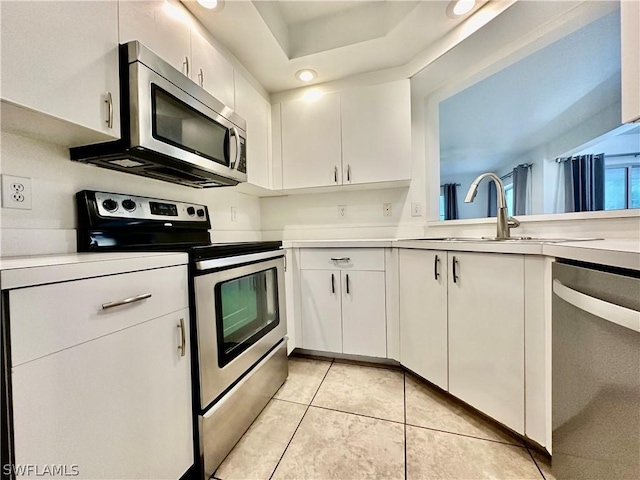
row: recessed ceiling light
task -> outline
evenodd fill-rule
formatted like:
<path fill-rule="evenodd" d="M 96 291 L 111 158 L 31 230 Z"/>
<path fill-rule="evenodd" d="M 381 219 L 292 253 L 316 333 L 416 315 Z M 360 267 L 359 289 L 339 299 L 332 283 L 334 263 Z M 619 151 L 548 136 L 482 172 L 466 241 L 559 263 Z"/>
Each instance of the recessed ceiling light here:
<path fill-rule="evenodd" d="M 198 3 L 205 8 L 210 9 L 214 9 L 218 4 L 218 0 L 197 0 L 197 4 Z"/>
<path fill-rule="evenodd" d="M 298 80 L 305 82 L 309 82 L 315 79 L 318 73 L 313 70 L 309 69 L 302 69 L 304 70 L 299 70 L 295 75 Z"/>
<path fill-rule="evenodd" d="M 475 4 L 475 0 L 459 0 L 454 3 L 452 10 L 453 14 L 457 16 L 461 16 L 466 14 L 470 12 L 474 8 Z"/>

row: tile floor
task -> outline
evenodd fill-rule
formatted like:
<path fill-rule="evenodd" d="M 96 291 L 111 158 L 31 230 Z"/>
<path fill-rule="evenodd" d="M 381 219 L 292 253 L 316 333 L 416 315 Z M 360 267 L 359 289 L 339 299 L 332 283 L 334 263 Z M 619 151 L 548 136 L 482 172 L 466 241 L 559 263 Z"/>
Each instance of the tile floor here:
<path fill-rule="evenodd" d="M 463 406 L 450 400 L 411 375 L 395 369 L 295 357 L 290 359 L 288 379 L 214 474 L 215 478 L 223 480 L 280 479 L 553 479 L 548 462 L 536 452 L 529 451 L 518 438 Z"/>

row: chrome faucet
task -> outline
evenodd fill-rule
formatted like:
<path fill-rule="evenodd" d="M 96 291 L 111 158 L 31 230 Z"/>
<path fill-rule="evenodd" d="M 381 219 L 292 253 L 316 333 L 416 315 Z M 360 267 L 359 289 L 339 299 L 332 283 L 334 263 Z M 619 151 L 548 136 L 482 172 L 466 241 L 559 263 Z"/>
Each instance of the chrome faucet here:
<path fill-rule="evenodd" d="M 514 218 L 508 216 L 505 194 L 504 187 L 500 178 L 496 175 L 492 173 L 485 173 L 478 176 L 472 183 L 465 198 L 465 203 L 471 203 L 475 198 L 479 184 L 483 179 L 487 177 L 494 181 L 496 186 L 497 200 L 497 230 L 496 239 L 506 239 L 510 238 L 510 228 L 514 228 L 519 226 L 520 222 Z"/>

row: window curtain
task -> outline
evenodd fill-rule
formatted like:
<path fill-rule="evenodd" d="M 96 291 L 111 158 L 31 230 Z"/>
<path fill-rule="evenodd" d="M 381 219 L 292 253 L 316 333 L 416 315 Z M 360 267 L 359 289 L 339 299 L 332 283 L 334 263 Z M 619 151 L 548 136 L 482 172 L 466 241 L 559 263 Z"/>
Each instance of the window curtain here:
<path fill-rule="evenodd" d="M 444 204 L 445 220 L 453 220 L 458 219 L 457 190 L 457 187 L 455 183 L 449 183 L 443 185 L 444 200 Z"/>
<path fill-rule="evenodd" d="M 531 213 L 531 193 L 532 187 L 531 182 L 530 167 L 529 165 L 521 164 L 514 168 L 513 173 L 514 212 L 509 212 L 510 215 L 526 215 Z"/>
<path fill-rule="evenodd" d="M 495 183 L 492 181 L 488 181 L 488 200 L 487 217 L 497 217 L 497 196 Z"/>
<path fill-rule="evenodd" d="M 576 212 L 604 210 L 604 154 L 599 154 L 595 155 L 584 155 L 559 159 L 563 164 L 564 188 L 565 192 L 564 199 L 564 206 L 565 212 Z"/>

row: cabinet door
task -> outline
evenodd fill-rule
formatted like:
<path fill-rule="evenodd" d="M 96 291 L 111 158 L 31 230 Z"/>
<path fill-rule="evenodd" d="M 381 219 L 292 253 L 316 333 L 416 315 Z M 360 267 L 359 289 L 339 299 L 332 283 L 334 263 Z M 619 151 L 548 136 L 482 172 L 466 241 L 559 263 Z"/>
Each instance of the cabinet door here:
<path fill-rule="evenodd" d="M 524 434 L 524 256 L 518 255 L 449 252 L 448 310 L 449 314 L 449 392 L 519 433 Z"/>
<path fill-rule="evenodd" d="M 411 142 L 410 83 L 409 79 L 346 91 L 341 94 L 343 166 L 343 184 L 354 184 L 376 182 L 406 180 L 411 178 Z"/>
<path fill-rule="evenodd" d="M 281 103 L 282 140 L 283 184 L 284 189 L 337 185 L 342 183 L 341 164 L 340 94 L 325 94 L 318 99 L 298 99 Z"/>
<path fill-rule="evenodd" d="M 116 138 L 120 137 L 117 14 L 117 3 L 113 1 L 78 1 L 56 2 L 4 1 L 0 3 L 2 22 L 1 36 L 2 50 L 2 99 L 33 110 L 106 134 L 110 137 Z M 110 93 L 113 107 L 113 122 L 107 123 L 109 112 L 107 100 Z"/>
<path fill-rule="evenodd" d="M 234 92 L 234 70 L 231 64 L 200 34 L 192 29 L 191 32 L 191 52 L 192 66 L 190 74 L 191 78 L 208 92 L 231 109 L 235 109 Z"/>
<path fill-rule="evenodd" d="M 342 321 L 343 353 L 375 357 L 386 358 L 386 324 L 385 279 L 384 272 L 370 271 L 342 271 Z"/>
<path fill-rule="evenodd" d="M 447 252 L 435 251 L 401 249 L 399 253 L 400 309 L 400 356 L 401 364 L 424 378 L 446 390 L 448 386 L 448 330 L 447 283 L 448 273 Z"/>
<path fill-rule="evenodd" d="M 621 56 L 622 122 L 627 123 L 635 121 L 640 119 L 640 3 L 637 1 L 622 1 L 620 5 L 621 25 Z"/>
<path fill-rule="evenodd" d="M 15 461 L 19 464 L 56 464 L 77 465 L 81 478 L 112 478 L 129 479 L 152 478 L 179 478 L 194 462 L 192 429 L 188 310 L 184 309 L 13 368 L 12 377 L 15 448 Z M 186 344 L 185 355 L 181 357 L 178 348 L 182 341 L 180 319 L 184 319 Z"/>
<path fill-rule="evenodd" d="M 340 272 L 325 270 L 302 270 L 301 275 L 302 330 L 302 348 L 307 349 L 338 353 L 343 353 L 340 283 Z"/>
<path fill-rule="evenodd" d="M 178 70 L 189 76 L 191 72 L 188 66 L 190 59 L 190 29 L 185 20 L 190 14 L 182 5 L 166 0 L 149 0 L 139 1 L 119 0 L 119 34 L 120 44 L 135 40 L 140 42 Z"/>
<path fill-rule="evenodd" d="M 271 105 L 239 74 L 235 74 L 235 111 L 247 121 L 247 174 L 249 183 L 265 188 L 270 188 L 270 161 L 269 126 L 271 115 Z"/>

